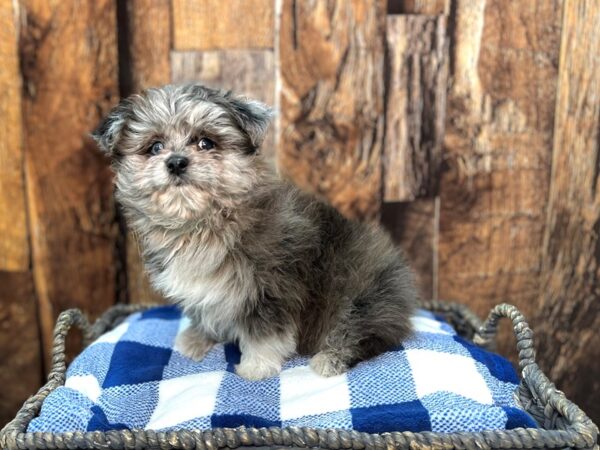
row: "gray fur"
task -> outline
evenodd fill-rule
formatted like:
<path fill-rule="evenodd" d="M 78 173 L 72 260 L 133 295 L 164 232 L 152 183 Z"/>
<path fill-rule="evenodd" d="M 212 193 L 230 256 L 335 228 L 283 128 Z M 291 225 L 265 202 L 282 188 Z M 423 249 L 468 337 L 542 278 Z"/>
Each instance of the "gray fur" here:
<path fill-rule="evenodd" d="M 336 210 L 278 178 L 257 152 L 270 120 L 270 110 L 262 104 L 199 86 L 185 85 L 151 89 L 121 102 L 93 134 L 103 151 L 111 155 L 115 172 L 116 196 L 141 244 L 145 263 L 153 285 L 174 302 L 182 306 L 193 327 L 179 339 L 183 353 L 200 359 L 215 341 L 238 341 L 243 354 L 237 373 L 249 379 L 260 379 L 277 374 L 286 358 L 296 353 L 314 356 L 310 365 L 323 376 L 339 374 L 357 363 L 396 346 L 411 333 L 410 316 L 417 302 L 412 274 L 403 257 L 381 228 L 344 219 Z M 189 166 L 182 176 L 170 175 L 164 161 L 173 153 L 189 158 Z M 216 143 L 216 149 L 202 151 L 196 143 L 200 137 L 208 137 Z M 146 151 L 157 139 L 165 144 L 164 150 L 152 157 Z"/>

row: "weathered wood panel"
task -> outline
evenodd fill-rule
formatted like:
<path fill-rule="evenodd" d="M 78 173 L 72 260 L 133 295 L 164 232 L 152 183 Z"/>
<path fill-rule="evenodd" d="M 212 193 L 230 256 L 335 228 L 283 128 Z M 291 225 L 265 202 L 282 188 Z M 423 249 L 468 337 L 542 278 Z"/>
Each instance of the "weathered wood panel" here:
<path fill-rule="evenodd" d="M 260 100 L 271 106 L 274 106 L 275 86 L 274 56 L 272 50 L 226 50 L 222 51 L 184 52 L 172 52 L 172 60 L 173 82 L 198 82 L 207 86 L 229 90 Z M 268 158 L 273 159 L 275 155 L 273 126 L 272 125 L 260 151 Z"/>
<path fill-rule="evenodd" d="M 439 175 L 442 159 L 441 151 L 445 118 L 448 63 L 448 48 L 446 34 L 446 19 L 442 16 L 410 15 L 392 16 L 387 17 L 387 61 L 388 79 L 386 89 L 386 129 L 383 165 L 384 202 L 382 206 L 382 224 L 390 230 L 394 239 L 405 252 L 416 274 L 422 298 L 427 299 L 437 298 L 436 255 L 437 250 L 436 239 L 438 216 L 436 212 L 436 200 L 432 198 L 409 201 L 424 196 L 435 196 L 438 189 Z"/>
<path fill-rule="evenodd" d="M 387 42 L 389 78 L 386 100 L 386 131 L 384 151 L 384 201 L 407 201 L 420 197 L 436 195 L 439 181 L 439 171 L 442 160 L 442 144 L 445 121 L 448 62 L 446 32 L 446 20 L 444 16 L 394 15 L 387 18 Z"/>
<path fill-rule="evenodd" d="M 149 87 L 162 85 L 171 81 L 170 71 L 171 27 L 171 0 L 126 0 L 119 23 L 119 33 L 124 35 L 120 50 L 122 55 L 120 71 L 127 71 L 120 76 L 121 92 L 126 95 Z"/>
<path fill-rule="evenodd" d="M 600 300 L 600 194 L 599 187 L 600 148 L 600 3 L 596 0 L 566 0 L 564 7 L 560 64 L 553 151 L 552 170 L 542 268 L 541 303 L 535 321 L 535 327 L 539 350 L 538 358 L 552 380 L 586 411 L 597 424 L 600 419 Z"/>
<path fill-rule="evenodd" d="M 539 291 L 540 258 L 549 178 L 559 47 L 561 2 L 541 0 L 522 2 L 507 2 L 499 0 L 458 0 L 454 9 L 451 58 L 451 87 L 449 92 L 444 155 L 448 170 L 443 173 L 440 190 L 441 201 L 439 247 L 439 298 L 456 299 L 471 305 L 480 315 L 486 314 L 492 305 L 505 301 L 516 304 L 529 317 L 535 308 Z M 513 347 L 513 341 L 509 339 L 499 346 L 503 352 Z"/>
<path fill-rule="evenodd" d="M 437 244 L 436 240 L 437 226 L 436 199 L 419 199 L 411 202 L 383 203 L 382 208 L 381 223 L 388 230 L 394 241 L 405 253 L 411 266 L 414 271 L 421 296 L 425 300 L 436 299 L 436 260 Z"/>
<path fill-rule="evenodd" d="M 80 307 L 93 314 L 99 313 L 115 302 L 115 252 L 116 232 L 110 170 L 106 161 L 88 135 L 109 107 L 116 102 L 118 93 L 117 68 L 116 15 L 115 2 L 108 0 L 89 2 L 48 2 L 40 0 L 22 0 L 19 5 L 22 17 L 21 40 L 21 55 L 24 84 L 24 97 L 23 101 L 28 199 L 32 231 L 33 269 L 44 347 L 49 355 L 54 319 L 61 310 L 71 307 Z"/>
<path fill-rule="evenodd" d="M 386 5 L 384 0 L 378 0 L 372 3 L 360 2 L 314 0 L 299 2 L 284 0 L 282 6 L 279 42 L 281 89 L 281 126 L 278 153 L 278 164 L 282 172 L 303 188 L 312 191 L 325 198 L 349 217 L 375 219 L 379 213 L 381 194 L 381 161 L 383 136 L 384 52 Z"/>
<path fill-rule="evenodd" d="M 26 214 L 21 99 L 21 80 L 19 70 L 17 22 L 18 14 L 11 0 L 0 0 L 0 57 L 2 64 L 0 71 L 0 356 L 0 421 L 0 425 L 8 422 L 27 398 L 40 386 L 42 381 L 41 350 L 32 275 L 29 269 L 29 251 Z"/>
<path fill-rule="evenodd" d="M 19 70 L 18 47 L 18 34 L 16 28 L 16 17 L 11 0 L 0 0 L 0 59 L 2 63 L 0 74 L 0 234 L 0 270 L 13 271 L 27 271 L 29 267 L 29 247 L 28 243 L 24 177 L 21 113 L 21 84 Z"/>
<path fill-rule="evenodd" d="M 212 50 L 235 49 L 258 49 L 273 48 L 274 24 L 274 0 L 269 0 L 173 0 L 173 16 L 174 50 Z"/>
<path fill-rule="evenodd" d="M 153 86 L 159 86 L 171 82 L 170 52 L 171 48 L 171 0 L 129 0 L 121 4 L 119 23 L 121 37 L 120 48 L 120 92 L 123 97 Z M 141 260 L 139 246 L 133 233 L 127 232 L 123 217 L 119 217 L 121 224 L 121 240 L 119 247 L 125 249 L 120 258 L 125 259 L 126 273 L 123 273 L 122 287 L 126 287 L 126 296 L 129 302 L 149 304 L 164 302 L 162 298 L 150 285 Z"/>

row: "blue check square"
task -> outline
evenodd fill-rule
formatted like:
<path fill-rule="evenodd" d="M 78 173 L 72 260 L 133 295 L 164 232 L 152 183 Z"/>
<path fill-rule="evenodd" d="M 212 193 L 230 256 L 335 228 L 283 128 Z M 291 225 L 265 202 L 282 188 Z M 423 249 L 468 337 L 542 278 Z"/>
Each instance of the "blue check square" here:
<path fill-rule="evenodd" d="M 168 363 L 172 353 L 171 349 L 149 346 L 135 342 L 121 341 L 116 344 L 107 374 L 102 385 L 104 389 L 122 385 L 142 383 L 161 380 L 163 375 L 163 370 Z"/>

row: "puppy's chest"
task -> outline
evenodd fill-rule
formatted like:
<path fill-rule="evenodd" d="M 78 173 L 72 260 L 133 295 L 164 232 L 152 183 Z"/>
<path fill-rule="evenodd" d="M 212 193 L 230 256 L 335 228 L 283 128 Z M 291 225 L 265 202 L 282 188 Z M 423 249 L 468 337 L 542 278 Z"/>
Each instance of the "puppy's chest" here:
<path fill-rule="evenodd" d="M 182 306 L 186 314 L 198 325 L 202 326 L 207 333 L 217 339 L 234 338 L 236 333 L 230 328 L 235 326 L 236 319 L 243 313 L 245 301 L 255 288 L 252 271 L 249 265 L 235 258 L 222 246 L 201 246 L 183 245 L 178 251 L 162 254 L 162 262 L 155 264 L 156 270 L 152 271 L 151 279 L 155 287 L 177 303 Z"/>

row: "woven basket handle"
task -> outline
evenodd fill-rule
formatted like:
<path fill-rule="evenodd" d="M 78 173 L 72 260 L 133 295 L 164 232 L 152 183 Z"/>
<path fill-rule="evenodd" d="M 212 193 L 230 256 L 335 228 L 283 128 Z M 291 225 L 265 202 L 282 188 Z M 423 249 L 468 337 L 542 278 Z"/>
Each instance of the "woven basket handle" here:
<path fill-rule="evenodd" d="M 535 351 L 533 345 L 533 332 L 522 314 L 514 305 L 506 304 L 500 304 L 492 309 L 486 320 L 475 335 L 473 341 L 479 345 L 488 346 L 495 338 L 499 320 L 504 317 L 508 318 L 512 321 L 519 357 L 519 364 L 522 374 L 522 379 L 516 394 L 518 402 L 545 428 L 549 430 L 568 430 L 573 433 L 588 446 L 597 450 L 596 440 L 598 435 L 598 428 L 579 407 L 567 399 L 563 392 L 559 391 L 541 370 L 535 361 Z"/>
<path fill-rule="evenodd" d="M 64 384 L 66 375 L 66 338 L 73 327 L 79 328 L 83 335 L 83 343 L 86 347 L 90 342 L 111 328 L 119 321 L 131 313 L 149 308 L 154 305 L 116 305 L 100 316 L 92 326 L 84 313 L 78 309 L 69 309 L 61 313 L 57 319 L 54 330 L 52 353 L 52 364 L 46 384 L 33 396 L 26 401 L 13 420 L 3 428 L 2 435 L 6 436 L 10 432 L 25 432 L 26 428 L 33 417 L 37 415 L 45 398 L 56 388 Z"/>
<path fill-rule="evenodd" d="M 499 320 L 504 317 L 508 318 L 512 321 L 514 333 L 517 341 L 517 345 L 519 361 L 519 366 L 522 370 L 526 367 L 535 363 L 535 352 L 533 344 L 533 333 L 522 313 L 513 305 L 504 303 L 496 306 L 491 310 L 486 320 L 476 333 L 473 339 L 474 343 L 481 346 L 488 347 L 492 344 L 495 339 L 498 327 Z"/>
<path fill-rule="evenodd" d="M 65 352 L 66 342 L 66 338 L 71 328 L 74 326 L 80 329 L 83 333 L 84 341 L 89 341 L 92 328 L 82 311 L 78 309 L 69 309 L 60 314 L 55 325 L 54 332 L 52 352 L 52 365 L 47 382 L 37 393 L 26 401 L 13 420 L 6 425 L 2 431 L 6 433 L 10 431 L 24 432 L 31 419 L 38 414 L 43 401 L 49 394 L 53 390 L 64 383 L 66 370 L 66 357 Z"/>

